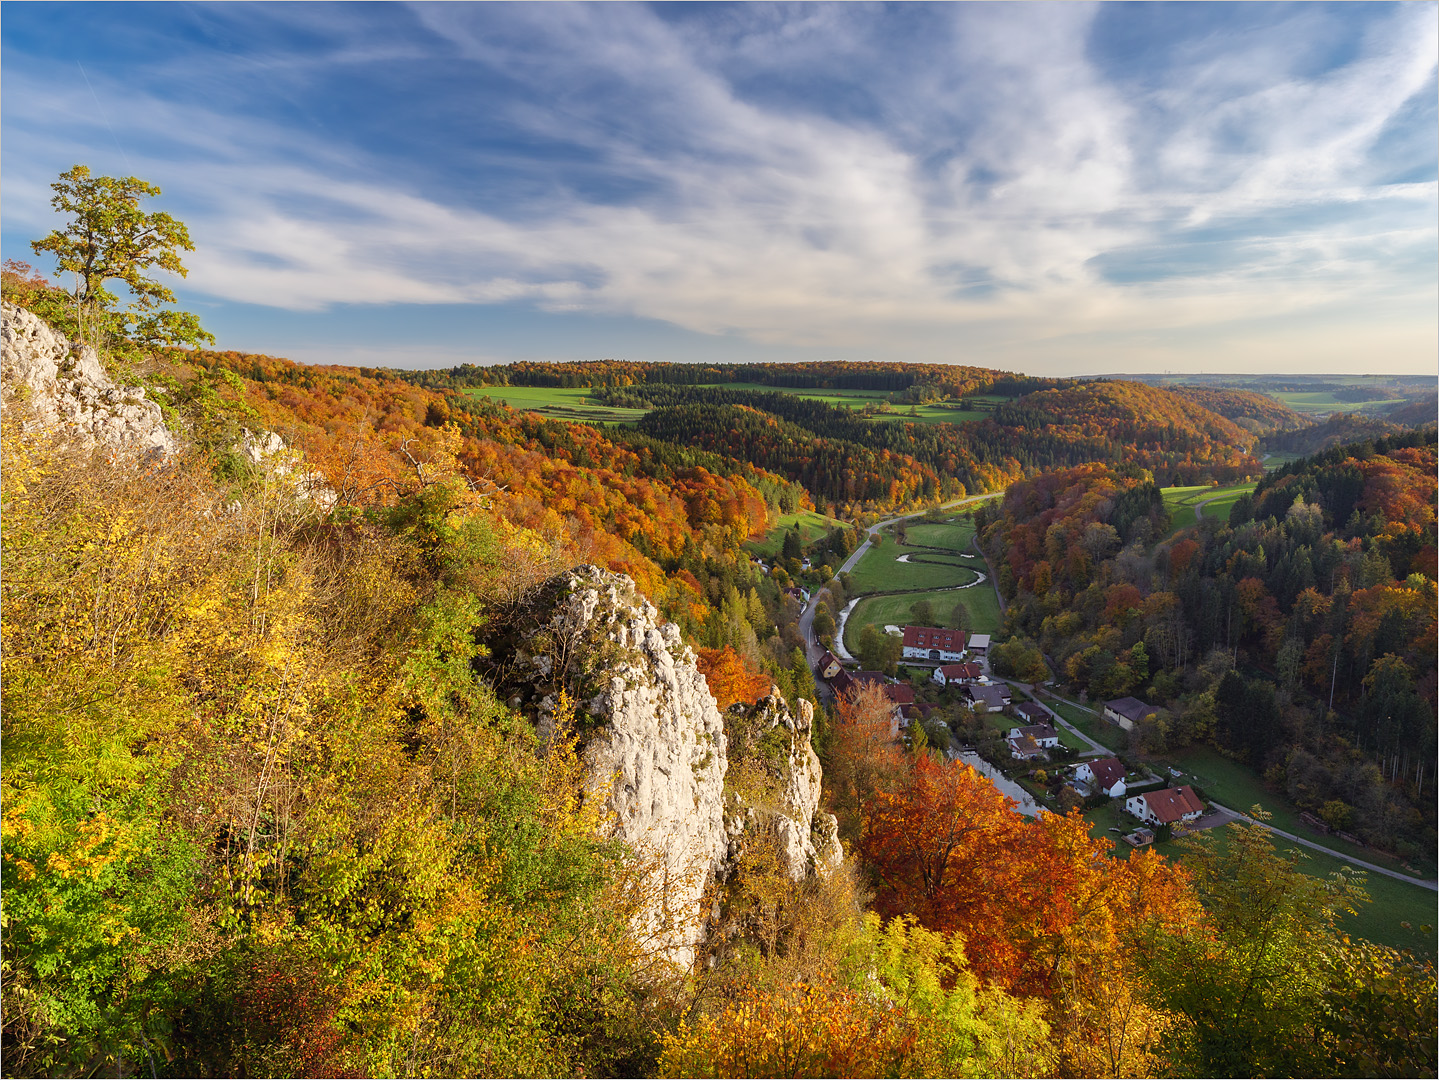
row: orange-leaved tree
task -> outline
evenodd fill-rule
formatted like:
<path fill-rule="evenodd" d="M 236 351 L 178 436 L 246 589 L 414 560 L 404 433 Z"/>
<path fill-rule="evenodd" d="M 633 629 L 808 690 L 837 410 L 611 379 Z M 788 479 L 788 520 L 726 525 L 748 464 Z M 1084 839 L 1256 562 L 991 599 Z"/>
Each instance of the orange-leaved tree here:
<path fill-rule="evenodd" d="M 722 648 L 698 648 L 697 668 L 704 676 L 721 712 L 737 702 L 749 704 L 758 700 L 770 691 L 774 684 L 768 675 L 748 664 L 743 656 L 728 644 Z"/>

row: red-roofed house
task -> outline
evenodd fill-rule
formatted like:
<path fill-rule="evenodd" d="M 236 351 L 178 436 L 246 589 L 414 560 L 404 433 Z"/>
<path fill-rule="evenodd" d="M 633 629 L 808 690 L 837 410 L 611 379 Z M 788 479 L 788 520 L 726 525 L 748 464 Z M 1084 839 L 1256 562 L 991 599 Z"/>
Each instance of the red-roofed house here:
<path fill-rule="evenodd" d="M 1125 810 L 1142 820 L 1155 825 L 1172 825 L 1182 821 L 1193 821 L 1203 814 L 1204 806 L 1190 786 L 1186 786 L 1145 793 L 1128 798 Z"/>
<path fill-rule="evenodd" d="M 903 658 L 942 661 L 959 661 L 963 659 L 965 645 L 963 632 L 958 631 L 927 627 L 905 626 L 903 632 Z"/>
<path fill-rule="evenodd" d="M 826 680 L 830 680 L 838 673 L 842 666 L 840 661 L 830 651 L 825 651 L 817 664 L 817 669 L 820 677 Z"/>
<path fill-rule="evenodd" d="M 969 662 L 965 663 L 942 665 L 936 668 L 931 678 L 935 682 L 942 686 L 969 683 L 973 682 L 980 677 L 981 669 L 977 663 Z"/>
<path fill-rule="evenodd" d="M 1126 791 L 1124 765 L 1116 758 L 1111 756 L 1081 763 L 1075 770 L 1075 778 L 1112 797 L 1123 797 Z"/>

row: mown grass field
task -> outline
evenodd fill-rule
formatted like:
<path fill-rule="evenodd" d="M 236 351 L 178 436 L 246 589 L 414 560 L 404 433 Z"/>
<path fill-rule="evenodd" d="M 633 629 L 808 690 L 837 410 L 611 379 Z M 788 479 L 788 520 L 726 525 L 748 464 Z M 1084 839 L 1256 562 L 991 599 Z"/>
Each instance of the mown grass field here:
<path fill-rule="evenodd" d="M 471 388 L 464 392 L 471 395 L 501 401 L 517 410 L 535 412 L 553 419 L 575 422 L 597 423 L 606 425 L 631 423 L 639 419 L 648 410 L 610 407 L 596 400 L 589 388 L 495 386 Z"/>
<path fill-rule="evenodd" d="M 1247 813 L 1256 803 L 1272 815 L 1270 824 L 1332 850 L 1345 853 L 1400 872 L 1414 873 L 1418 876 L 1433 876 L 1437 867 L 1433 858 L 1410 860 L 1411 871 L 1406 869 L 1402 861 L 1385 854 L 1310 830 L 1299 818 L 1299 811 L 1282 796 L 1267 789 L 1261 779 L 1251 769 L 1220 754 L 1212 748 L 1207 746 L 1193 748 L 1172 758 L 1173 764 L 1185 773 L 1184 778 L 1176 783 L 1190 783 L 1199 786 L 1209 798 L 1235 810 Z"/>
<path fill-rule="evenodd" d="M 596 400 L 591 388 L 493 386 L 469 388 L 465 393 L 501 401 L 518 410 L 531 411 L 556 419 L 609 425 L 636 422 L 648 409 L 612 408 Z M 987 417 L 996 404 L 1010 399 L 983 396 L 968 399 L 976 404 L 970 410 L 961 409 L 955 401 L 916 406 L 912 415 L 908 406 L 894 406 L 870 418 L 876 422 L 903 420 L 920 423 L 967 423 Z M 884 401 L 890 394 L 885 391 L 807 389 L 768 386 L 756 383 L 705 384 L 714 388 L 761 392 L 776 392 L 856 410 Z"/>
<path fill-rule="evenodd" d="M 1127 746 L 1127 734 L 1123 731 L 1100 716 L 1081 708 L 1047 697 L 1044 702 L 1067 721 L 1094 741 L 1112 750 L 1118 751 Z"/>
<path fill-rule="evenodd" d="M 1230 509 L 1238 498 L 1253 491 L 1256 485 L 1253 481 L 1241 484 L 1218 487 L 1207 485 L 1172 487 L 1160 489 L 1166 507 L 1170 510 L 1173 530 L 1177 532 L 1195 525 L 1199 514 L 1204 516 L 1226 519 Z"/>
<path fill-rule="evenodd" d="M 1436 955 L 1436 894 L 1426 889 L 1374 873 L 1365 873 L 1364 887 L 1370 898 L 1370 903 L 1361 905 L 1357 914 L 1345 918 L 1342 925 L 1351 933 L 1388 946 L 1409 949 L 1432 960 Z M 1116 800 L 1083 813 L 1095 838 L 1108 840 L 1116 857 L 1126 857 L 1131 850 L 1120 838 L 1121 834 L 1108 831 L 1112 825 L 1129 832 L 1135 825 L 1135 820 L 1124 813 L 1122 801 Z M 1311 876 L 1326 878 L 1348 864 L 1337 858 L 1295 845 L 1281 837 L 1274 837 L 1276 851 L 1299 853 L 1299 868 Z M 1184 861 L 1185 849 L 1179 842 L 1173 840 L 1154 845 L 1166 857 Z M 1227 827 L 1209 831 L 1222 850 L 1228 843 Z M 1425 925 L 1431 928 L 1427 934 L 1422 929 Z"/>
<path fill-rule="evenodd" d="M 767 560 L 772 560 L 782 549 L 785 534 L 798 526 L 802 544 L 808 545 L 824 536 L 843 523 L 812 510 L 782 516 L 777 524 L 769 529 L 763 538 L 749 541 L 745 546 L 747 550 Z"/>
<path fill-rule="evenodd" d="M 973 536 L 972 518 L 964 517 L 949 522 L 937 523 L 914 523 L 906 525 L 906 533 L 909 545 L 942 548 L 947 550 L 974 553 L 970 543 Z M 976 558 L 975 562 L 982 566 L 982 561 Z"/>
<path fill-rule="evenodd" d="M 931 605 L 940 626 L 951 626 L 951 614 L 956 603 L 964 604 L 967 614 L 965 625 L 970 632 L 994 633 L 999 625 L 998 605 L 987 582 L 971 589 L 909 592 L 891 596 L 873 596 L 860 601 L 847 619 L 844 638 L 846 646 L 853 655 L 857 646 L 860 632 L 865 625 L 873 625 L 882 630 L 885 625 L 905 625 L 913 622 L 911 611 L 913 604 L 926 599 Z"/>

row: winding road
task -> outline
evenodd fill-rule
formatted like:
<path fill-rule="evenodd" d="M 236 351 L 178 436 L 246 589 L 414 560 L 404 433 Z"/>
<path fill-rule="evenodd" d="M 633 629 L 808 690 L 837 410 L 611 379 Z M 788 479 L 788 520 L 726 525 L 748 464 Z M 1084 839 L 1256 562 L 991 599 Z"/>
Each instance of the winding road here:
<path fill-rule="evenodd" d="M 825 650 L 816 640 L 813 629 L 813 620 L 820 590 L 816 591 L 800 615 L 799 628 L 805 644 L 807 658 L 813 670 Z M 851 571 L 871 546 L 869 535 L 878 530 L 883 529 L 902 521 L 921 517 L 930 511 L 926 510 L 906 515 L 900 515 L 877 523 L 866 528 L 866 539 L 845 561 L 836 573 L 836 577 Z M 972 496 L 941 505 L 939 509 L 944 510 L 1003 496 L 1003 491 L 976 496 Z M 821 694 L 828 694 L 827 685 L 820 680 Z"/>

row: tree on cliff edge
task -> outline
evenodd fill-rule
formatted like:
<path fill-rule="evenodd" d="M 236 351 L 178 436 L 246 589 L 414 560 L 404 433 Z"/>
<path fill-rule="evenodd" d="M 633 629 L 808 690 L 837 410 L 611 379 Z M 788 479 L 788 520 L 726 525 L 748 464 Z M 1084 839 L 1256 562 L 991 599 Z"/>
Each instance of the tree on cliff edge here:
<path fill-rule="evenodd" d="M 60 272 L 74 274 L 74 287 L 70 292 L 80 335 L 95 345 L 181 346 L 215 342 L 213 336 L 203 329 L 195 315 L 162 307 L 175 301 L 174 292 L 146 273 L 156 268 L 186 277 L 179 251 L 194 251 L 186 226 L 161 210 L 147 215 L 140 207 L 140 198 L 160 195 L 159 187 L 137 178 L 92 177 L 88 166 L 76 165 L 53 183 L 52 207 L 70 217 L 67 226 L 32 244 L 35 253 L 53 253 Z M 105 287 L 108 281 L 120 281 L 134 298 L 128 309 L 118 310 L 119 297 Z"/>

